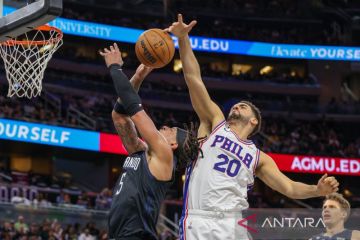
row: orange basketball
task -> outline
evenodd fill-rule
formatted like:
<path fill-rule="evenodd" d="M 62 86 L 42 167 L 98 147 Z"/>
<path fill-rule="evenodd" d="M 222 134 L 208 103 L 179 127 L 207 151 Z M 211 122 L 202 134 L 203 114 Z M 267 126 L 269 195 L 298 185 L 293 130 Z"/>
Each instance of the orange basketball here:
<path fill-rule="evenodd" d="M 135 51 L 136 55 L 140 62 L 147 66 L 155 68 L 160 68 L 165 66 L 171 61 L 173 57 L 175 52 L 175 48 L 174 43 L 170 35 L 166 32 L 160 29 L 149 29 L 141 34 L 135 46 Z"/>

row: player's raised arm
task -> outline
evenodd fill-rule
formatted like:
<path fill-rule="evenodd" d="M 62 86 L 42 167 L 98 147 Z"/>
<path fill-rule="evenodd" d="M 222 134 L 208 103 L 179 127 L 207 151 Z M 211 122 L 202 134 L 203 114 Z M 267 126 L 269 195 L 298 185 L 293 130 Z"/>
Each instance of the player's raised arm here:
<path fill-rule="evenodd" d="M 132 85 L 136 92 L 138 92 L 143 81 L 153 69 L 153 68 L 143 65 L 145 64 L 140 64 L 137 69 L 134 75 L 133 76 L 130 80 L 131 85 Z"/>
<path fill-rule="evenodd" d="M 110 70 L 110 73 L 113 80 L 116 91 L 123 104 L 124 110 L 134 123 L 139 132 L 154 154 L 165 163 L 172 164 L 173 157 L 171 148 L 170 147 L 163 136 L 159 132 L 156 128 L 153 122 L 143 109 L 142 107 L 141 100 L 139 96 L 131 85 L 128 79 L 121 69 L 123 63 L 120 50 L 115 43 L 109 50 L 105 48 L 105 49 L 99 53 L 104 57 L 106 64 Z"/>
<path fill-rule="evenodd" d="M 189 89 L 191 99 L 193 107 L 200 119 L 201 123 L 211 126 L 211 129 L 217 125 L 220 122 L 224 120 L 224 116 L 222 112 L 218 106 L 214 103 L 210 97 L 206 88 L 202 80 L 201 75 L 199 64 L 192 50 L 188 34 L 195 25 L 197 21 L 193 21 L 189 24 L 184 24 L 181 13 L 178 16 L 178 21 L 174 23 L 166 30 L 174 34 L 178 38 L 180 55 L 183 68 L 183 71 L 186 83 Z"/>
<path fill-rule="evenodd" d="M 113 122 L 118 134 L 121 139 L 123 144 L 129 155 L 135 152 L 142 151 L 146 149 L 145 145 L 138 137 L 136 129 L 133 122 L 127 114 L 119 97 L 116 103 L 112 112 L 112 118 Z M 145 78 L 153 69 L 142 64 L 137 68 L 137 69 L 130 81 L 135 90 L 138 91 L 142 83 Z"/>
<path fill-rule="evenodd" d="M 317 185 L 310 185 L 299 182 L 296 182 L 290 179 L 281 172 L 272 158 L 263 152 L 261 152 L 259 165 L 256 170 L 256 175 L 266 184 L 273 189 L 292 199 L 303 199 L 315 197 L 324 196 L 334 192 L 338 191 L 339 182 L 333 177 L 327 177 L 327 173 L 319 180 Z"/>

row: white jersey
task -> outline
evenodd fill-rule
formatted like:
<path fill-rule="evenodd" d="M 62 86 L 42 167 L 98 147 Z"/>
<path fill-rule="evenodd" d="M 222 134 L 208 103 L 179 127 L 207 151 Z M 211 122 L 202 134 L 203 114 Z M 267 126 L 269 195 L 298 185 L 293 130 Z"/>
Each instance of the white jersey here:
<path fill-rule="evenodd" d="M 212 211 L 238 211 L 248 208 L 247 194 L 248 188 L 252 186 L 254 182 L 254 172 L 258 164 L 260 151 L 250 140 L 245 141 L 240 139 L 229 127 L 226 121 L 222 121 L 201 144 L 202 155 L 200 152 L 197 161 L 188 167 L 184 191 L 184 202 L 185 206 L 184 210 L 191 209 L 196 209 Z"/>

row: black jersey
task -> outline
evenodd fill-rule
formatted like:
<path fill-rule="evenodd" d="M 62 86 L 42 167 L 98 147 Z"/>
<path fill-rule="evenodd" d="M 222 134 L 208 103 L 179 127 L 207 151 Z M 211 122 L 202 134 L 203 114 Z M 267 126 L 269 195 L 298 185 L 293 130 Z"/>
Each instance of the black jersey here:
<path fill-rule="evenodd" d="M 130 237 L 141 239 L 157 239 L 156 224 L 158 219 L 161 203 L 164 199 L 167 191 L 173 181 L 174 173 L 171 181 L 158 181 L 150 172 L 147 161 L 145 152 L 141 151 L 130 155 L 126 159 L 123 166 L 123 170 L 122 174 L 119 178 L 116 185 L 113 190 L 113 198 L 109 216 L 109 239 L 127 239 Z"/>
<path fill-rule="evenodd" d="M 345 230 L 330 237 L 331 236 L 324 236 L 324 233 L 322 233 L 311 238 L 311 240 L 351 240 L 352 232 L 352 230 L 345 229 Z"/>

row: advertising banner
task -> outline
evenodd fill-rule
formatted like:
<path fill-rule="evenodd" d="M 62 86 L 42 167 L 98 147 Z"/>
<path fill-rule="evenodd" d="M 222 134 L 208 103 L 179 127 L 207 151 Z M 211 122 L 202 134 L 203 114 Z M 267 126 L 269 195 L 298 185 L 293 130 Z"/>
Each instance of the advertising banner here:
<path fill-rule="evenodd" d="M 4 119 L 0 119 L 0 139 L 49 145 L 53 146 L 95 151 L 116 154 L 128 155 L 119 136 L 115 134 L 102 133 L 93 131 L 80 130 L 71 128 L 53 126 L 49 125 Z M 335 157 L 319 156 L 292 155 L 286 154 L 268 153 L 274 160 L 281 171 L 286 172 L 321 174 L 327 173 L 334 175 L 343 175 L 360 176 L 360 159 L 344 157 L 340 158 Z"/>
<path fill-rule="evenodd" d="M 360 47 L 331 46 L 313 45 L 287 44 L 268 43 L 236 40 L 217 38 L 212 38 L 197 36 L 190 36 L 191 46 L 196 51 L 201 51 L 228 54 L 232 54 L 267 57 L 278 58 L 303 59 L 326 60 L 355 61 L 360 61 Z M 140 35 L 146 29 L 139 29 L 115 26 L 97 23 L 62 18 L 58 18 L 49 23 L 54 26 L 62 30 L 65 34 L 116 41 L 128 43 L 135 43 Z M 16 9 L 4 5 L 3 15 L 10 13 Z M 177 37 L 173 37 L 176 47 L 178 47 Z"/>
<path fill-rule="evenodd" d="M 338 175 L 347 175 L 360 176 L 360 159 L 350 158 L 336 158 L 332 157 L 310 156 L 292 155 L 280 154 L 276 154 L 270 153 L 269 155 L 273 158 L 281 171 L 288 172 L 311 173 L 315 173 L 322 174 L 326 173 Z"/>
<path fill-rule="evenodd" d="M 4 119 L 0 119 L 0 139 L 33 143 L 49 145 L 62 147 L 66 147 L 86 150 L 99 151 L 99 133 L 90 131 L 73 129 L 71 128 L 58 127 L 49 125 L 33 123 L 29 123 L 21 121 L 10 120 Z"/>

